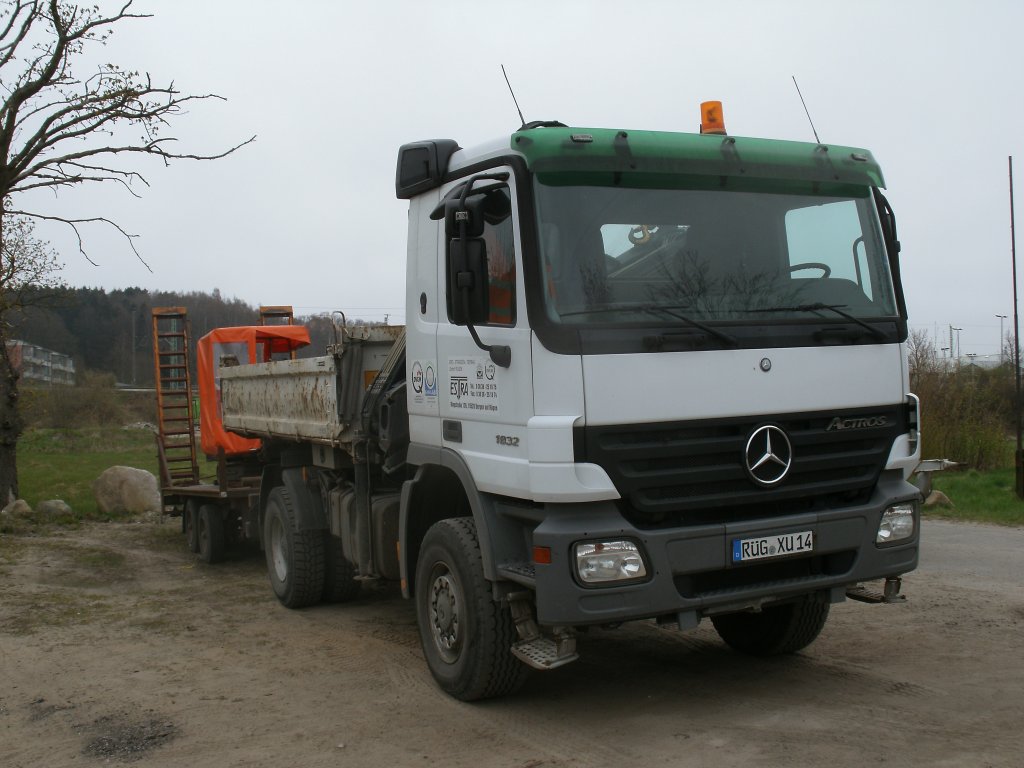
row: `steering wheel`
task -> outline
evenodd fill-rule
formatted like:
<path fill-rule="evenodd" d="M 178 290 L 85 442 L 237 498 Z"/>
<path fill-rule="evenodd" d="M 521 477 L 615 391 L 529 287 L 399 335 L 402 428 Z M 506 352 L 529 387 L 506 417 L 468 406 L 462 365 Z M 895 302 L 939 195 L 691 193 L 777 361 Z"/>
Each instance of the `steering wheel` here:
<path fill-rule="evenodd" d="M 827 264 L 819 262 L 807 262 L 791 265 L 789 268 L 790 273 L 806 269 L 819 269 L 824 273 L 820 276 L 821 279 L 828 278 L 831 273 L 831 267 Z"/>

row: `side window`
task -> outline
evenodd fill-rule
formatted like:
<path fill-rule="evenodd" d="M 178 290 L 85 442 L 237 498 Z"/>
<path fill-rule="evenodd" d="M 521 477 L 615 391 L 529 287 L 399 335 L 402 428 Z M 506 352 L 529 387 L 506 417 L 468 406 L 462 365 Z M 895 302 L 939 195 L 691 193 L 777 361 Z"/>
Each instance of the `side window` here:
<path fill-rule="evenodd" d="M 489 193 L 486 197 L 484 208 L 485 223 L 483 237 L 487 247 L 487 255 L 489 286 L 489 307 L 488 324 L 511 325 L 515 324 L 515 298 L 516 276 L 513 225 L 511 213 L 511 204 L 507 187 Z"/>
<path fill-rule="evenodd" d="M 790 268 L 793 277 L 822 277 L 827 270 L 829 277 L 846 279 L 857 283 L 870 297 L 870 285 L 864 285 L 861 279 L 861 269 L 864 256 L 861 226 L 856 201 L 845 200 L 788 211 L 785 218 Z"/>

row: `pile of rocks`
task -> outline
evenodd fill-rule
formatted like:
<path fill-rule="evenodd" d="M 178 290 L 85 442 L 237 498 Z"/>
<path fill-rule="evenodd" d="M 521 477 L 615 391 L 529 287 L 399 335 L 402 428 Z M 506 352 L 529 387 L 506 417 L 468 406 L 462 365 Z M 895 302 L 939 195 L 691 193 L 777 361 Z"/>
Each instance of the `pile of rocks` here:
<path fill-rule="evenodd" d="M 161 513 L 161 499 L 156 480 L 153 474 L 145 470 L 124 466 L 114 466 L 104 471 L 94 482 L 92 487 L 99 512 L 105 515 L 126 515 L 152 513 Z M 48 524 L 73 514 L 72 508 L 63 500 L 56 499 L 39 502 L 34 509 L 23 499 L 13 499 L 0 510 L 0 523 L 8 522 L 18 524 Z"/>

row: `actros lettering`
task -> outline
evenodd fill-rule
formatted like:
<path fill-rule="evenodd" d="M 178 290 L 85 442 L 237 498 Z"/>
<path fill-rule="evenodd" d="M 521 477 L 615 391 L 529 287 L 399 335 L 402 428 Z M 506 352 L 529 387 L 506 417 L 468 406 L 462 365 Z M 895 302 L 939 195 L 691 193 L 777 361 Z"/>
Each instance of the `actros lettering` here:
<path fill-rule="evenodd" d="M 868 417 L 855 417 L 851 418 L 835 417 L 829 424 L 826 431 L 837 431 L 849 429 L 856 429 L 876 427 L 882 427 L 888 425 L 888 420 L 886 416 L 872 416 Z"/>

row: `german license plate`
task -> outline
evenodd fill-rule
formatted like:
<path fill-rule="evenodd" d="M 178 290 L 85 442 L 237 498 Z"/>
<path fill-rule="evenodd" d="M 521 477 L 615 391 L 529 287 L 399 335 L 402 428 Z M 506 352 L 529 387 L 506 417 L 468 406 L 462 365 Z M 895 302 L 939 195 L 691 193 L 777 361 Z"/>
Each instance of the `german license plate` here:
<path fill-rule="evenodd" d="M 794 533 L 778 534 L 765 537 L 746 539 L 733 539 L 732 559 L 734 563 L 745 562 L 780 557 L 813 551 L 813 531 L 808 531 Z"/>

